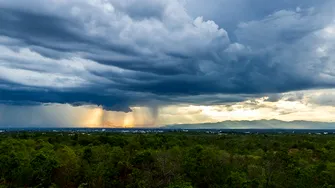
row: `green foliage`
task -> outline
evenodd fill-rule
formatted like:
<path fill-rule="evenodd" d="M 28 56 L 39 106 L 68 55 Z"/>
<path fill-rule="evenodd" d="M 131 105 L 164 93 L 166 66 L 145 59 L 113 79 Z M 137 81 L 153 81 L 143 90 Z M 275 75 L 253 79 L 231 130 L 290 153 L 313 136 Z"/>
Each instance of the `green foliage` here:
<path fill-rule="evenodd" d="M 335 138 L 331 135 L 211 135 L 200 133 L 170 133 L 137 135 L 131 134 L 94 133 L 90 134 L 54 133 L 8 133 L 0 135 L 0 187 L 79 187 L 84 188 L 99 187 L 158 188 L 162 187 L 171 188 L 243 188 L 298 187 L 335 187 Z"/>

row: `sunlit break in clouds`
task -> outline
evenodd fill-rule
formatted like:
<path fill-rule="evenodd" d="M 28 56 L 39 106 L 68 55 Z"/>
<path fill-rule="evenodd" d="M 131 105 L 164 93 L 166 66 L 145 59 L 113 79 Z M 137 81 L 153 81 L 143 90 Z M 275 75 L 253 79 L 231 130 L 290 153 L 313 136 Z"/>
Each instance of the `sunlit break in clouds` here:
<path fill-rule="evenodd" d="M 90 110 L 89 111 L 87 114 L 84 115 L 87 117 L 83 117 L 83 122 L 81 124 L 82 126 L 89 127 L 99 127 L 103 122 L 102 123 L 104 112 L 101 108 L 95 108 Z"/>
<path fill-rule="evenodd" d="M 223 121 L 264 120 L 334 122 L 335 106 L 335 10 L 335 0 L 303 0 L 281 1 L 255 0 L 135 0 L 127 1 L 105 0 L 29 0 L 0 0 L 0 127 L 155 127 L 173 124 L 198 124 Z"/>

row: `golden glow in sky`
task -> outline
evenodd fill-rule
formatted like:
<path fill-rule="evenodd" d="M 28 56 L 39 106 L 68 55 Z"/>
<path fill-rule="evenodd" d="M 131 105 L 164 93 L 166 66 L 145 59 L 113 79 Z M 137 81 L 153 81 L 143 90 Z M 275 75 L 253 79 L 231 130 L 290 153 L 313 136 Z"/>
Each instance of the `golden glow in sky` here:
<path fill-rule="evenodd" d="M 104 110 L 100 108 L 95 108 L 90 110 L 89 110 L 83 119 L 82 123 L 83 125 L 83 126 L 92 128 L 95 127 L 100 127 L 102 123 L 103 118 Z"/>
<path fill-rule="evenodd" d="M 322 91 L 305 91 L 302 98 L 294 100 L 290 99 L 297 94 L 293 92 L 284 94 L 282 95 L 284 96 L 276 101 L 269 101 L 267 96 L 251 100 L 227 104 L 203 106 L 204 105 L 171 105 L 158 107 L 157 116 L 151 113 L 153 111 L 148 107 L 132 107 L 132 112 L 127 113 L 123 112 L 105 111 L 101 108 L 93 108 L 89 107 L 81 116 L 80 126 L 91 127 L 150 127 L 172 124 L 184 124 L 216 122 L 231 120 L 233 121 L 248 120 L 275 119 L 286 121 L 300 120 L 313 121 L 321 121 L 330 122 L 334 121 L 335 107 L 327 103 L 323 104 L 317 104 L 317 99 L 325 99 L 328 95 L 328 99 L 332 99 L 331 95 L 335 94 L 335 90 L 326 90 Z"/>
<path fill-rule="evenodd" d="M 310 121 L 331 122 L 335 122 L 335 89 L 330 90 L 313 90 L 285 93 L 276 100 L 272 101 L 266 96 L 246 101 L 212 105 L 194 105 L 189 104 L 167 105 L 163 105 L 154 110 L 149 107 L 131 107 L 132 111 L 128 113 L 112 111 L 104 111 L 101 107 L 87 106 L 74 107 L 67 104 L 53 104 L 40 107 L 36 106 L 30 106 L 26 108 L 11 106 L 0 105 L 0 120 L 8 124 L 20 124 L 20 120 L 24 119 L 26 124 L 30 126 L 36 126 L 46 121 L 50 126 L 73 127 L 89 127 L 93 128 L 97 127 L 101 128 L 142 127 L 154 127 L 172 124 L 192 124 L 233 120 L 231 121 L 248 120 L 275 119 L 286 121 L 301 120 Z"/>
<path fill-rule="evenodd" d="M 134 119 L 134 118 L 132 114 L 131 113 L 127 113 L 124 118 L 123 125 L 123 127 L 128 128 L 134 127 L 134 122 L 135 124 Z"/>

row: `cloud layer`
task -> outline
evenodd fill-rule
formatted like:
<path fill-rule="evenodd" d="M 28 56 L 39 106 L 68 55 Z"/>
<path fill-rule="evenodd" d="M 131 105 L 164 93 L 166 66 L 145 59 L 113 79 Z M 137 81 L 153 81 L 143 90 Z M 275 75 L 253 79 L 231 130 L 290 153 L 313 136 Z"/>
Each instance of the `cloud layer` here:
<path fill-rule="evenodd" d="M 320 1 L 290 1 L 274 2 L 272 6 L 261 5 L 265 0 L 253 1 L 249 0 L 225 1 L 219 2 L 219 6 L 214 6 L 217 1 L 145 0 L 118 1 L 114 0 L 29 0 L 0 0 L 0 103 L 15 105 L 34 105 L 54 103 L 69 104 L 74 106 L 85 105 L 97 105 L 109 110 L 129 112 L 132 106 L 150 106 L 187 104 L 214 105 L 245 101 L 270 94 L 274 97 L 268 100 L 277 100 L 275 94 L 284 92 L 323 88 L 335 88 L 335 19 L 334 2 L 330 0 Z M 315 99 L 319 103 L 325 103 L 325 100 Z"/>

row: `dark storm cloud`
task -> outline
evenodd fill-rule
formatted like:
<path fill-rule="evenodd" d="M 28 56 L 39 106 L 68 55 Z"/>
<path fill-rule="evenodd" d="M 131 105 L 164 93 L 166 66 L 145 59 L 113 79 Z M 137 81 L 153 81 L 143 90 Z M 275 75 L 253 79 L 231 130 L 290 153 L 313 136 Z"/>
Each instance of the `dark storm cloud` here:
<path fill-rule="evenodd" d="M 282 1 L 265 6 L 261 6 L 262 1 L 239 0 L 235 2 L 220 2 L 223 10 L 235 8 L 249 9 L 244 15 L 241 11 L 230 11 L 233 17 L 221 17 L 217 10 L 219 6 L 206 13 L 216 22 L 204 20 L 197 6 L 201 5 L 202 0 L 196 5 L 175 0 L 162 1 L 146 0 L 123 2 L 110 0 L 84 1 L 49 1 L 33 0 L 28 3 L 22 0 L 0 1 L 0 100 L 4 103 L 23 104 L 68 103 L 73 105 L 92 104 L 102 106 L 108 110 L 130 111 L 128 106 L 163 103 L 217 104 L 243 101 L 258 96 L 271 94 L 268 100 L 275 101 L 277 93 L 314 88 L 331 88 L 335 86 L 334 72 L 332 66 L 334 62 L 333 49 L 334 36 L 326 28 L 333 28 L 334 11 L 328 8 L 335 3 L 328 1 L 316 5 L 314 1 Z M 232 41 L 227 34 L 233 36 Z"/>
<path fill-rule="evenodd" d="M 72 22 L 72 24 L 70 21 L 47 15 L 42 15 L 37 13 L 33 13 L 10 9 L 2 8 L 0 10 L 1 34 L 4 35 L 15 38 L 19 38 L 24 40 L 30 42 L 41 40 L 41 41 L 48 40 L 58 40 L 73 41 L 77 42 L 83 40 L 76 34 L 67 29 L 76 23 Z"/>
<path fill-rule="evenodd" d="M 43 55 L 47 55 L 46 50 L 52 50 L 61 54 L 68 52 L 84 51 L 85 52 L 97 53 L 96 50 L 104 50 L 101 53 L 115 52 L 127 55 L 135 55 L 137 54 L 134 49 L 119 44 L 107 43 L 105 41 L 92 38 L 90 38 L 80 31 L 84 30 L 82 23 L 79 23 L 74 20 L 65 20 L 67 19 L 59 16 L 54 16 L 32 12 L 27 12 L 27 11 L 4 8 L 0 8 L 0 24 L 1 22 L 0 34 L 9 37 L 21 40 L 25 45 L 34 48 Z M 44 47 L 45 50 L 39 50 L 38 47 Z M 55 57 L 58 54 L 53 53 Z"/>
<path fill-rule="evenodd" d="M 92 93 L 89 91 L 79 91 L 73 92 L 69 91 L 65 92 L 58 91 L 42 90 L 35 90 L 31 91 L 27 90 L 0 90 L 0 94 L 2 102 L 7 104 L 14 105 L 34 105 L 51 103 L 68 104 L 72 104 L 73 106 L 88 105 L 94 104 L 102 107 L 106 110 L 112 110 L 129 112 L 130 110 L 127 104 L 129 99 L 124 95 L 119 94 L 109 95 L 104 95 Z"/>

